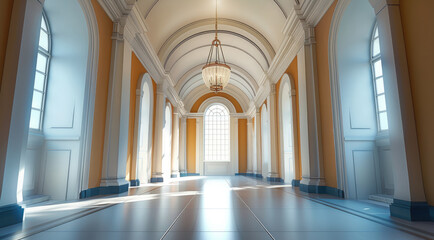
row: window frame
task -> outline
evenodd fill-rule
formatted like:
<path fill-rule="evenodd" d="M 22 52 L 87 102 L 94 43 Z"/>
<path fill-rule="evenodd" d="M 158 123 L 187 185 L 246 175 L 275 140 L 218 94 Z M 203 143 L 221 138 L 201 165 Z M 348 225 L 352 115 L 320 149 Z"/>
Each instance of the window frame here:
<path fill-rule="evenodd" d="M 224 104 L 218 103 L 214 103 L 208 106 L 204 112 L 203 138 L 204 146 L 204 162 L 217 162 L 226 163 L 231 162 L 230 153 L 231 155 L 230 134 L 230 112 L 228 108 Z M 224 109 L 226 115 L 219 115 L 226 117 L 226 126 L 223 130 L 227 133 L 219 134 L 224 136 L 219 139 L 214 139 L 213 145 L 218 140 L 220 141 L 219 145 L 224 147 L 227 151 L 227 153 L 223 155 L 225 160 L 216 160 L 216 158 L 223 156 L 214 153 L 208 154 L 207 144 L 209 140 L 212 140 L 207 137 L 214 134 L 214 132 L 208 133 L 209 130 L 216 131 L 220 129 L 216 128 L 210 128 L 212 129 L 207 128 L 210 123 L 207 117 L 214 116 L 219 116 L 217 115 L 208 115 L 214 106 L 218 106 Z M 215 120 L 211 120 L 212 125 L 215 125 L 216 122 L 221 121 L 219 118 Z M 218 148 L 214 148 L 218 150 L 223 147 Z"/>
<path fill-rule="evenodd" d="M 39 124 L 38 128 L 34 128 L 30 127 L 30 121 L 29 124 L 29 130 L 36 132 L 42 132 L 42 129 L 44 118 L 46 99 L 47 92 L 48 78 L 50 66 L 51 59 L 52 55 L 51 56 L 52 48 L 52 38 L 50 26 L 48 19 L 44 11 L 42 11 L 42 15 L 40 27 L 40 31 L 47 33 L 48 48 L 47 50 L 40 46 L 40 37 L 38 40 L 38 46 L 37 57 L 40 54 L 46 57 L 45 73 L 40 71 L 35 68 L 35 77 L 34 81 L 36 81 L 36 74 L 39 73 L 44 75 L 44 82 L 42 91 L 37 89 L 33 85 L 33 95 L 35 91 L 42 94 L 41 107 L 40 109 L 33 107 L 33 96 L 32 101 L 31 111 L 35 110 L 40 112 L 39 119 Z M 44 21 L 46 27 L 46 31 L 42 27 L 42 21 Z M 30 118 L 31 121 L 31 115 Z"/>
<path fill-rule="evenodd" d="M 386 92 L 384 88 L 382 93 L 378 94 L 377 83 L 377 79 L 383 79 L 383 89 L 384 87 L 384 71 L 383 64 L 381 56 L 382 56 L 380 42 L 379 43 L 379 53 L 376 55 L 374 55 L 374 46 L 375 40 L 379 39 L 379 31 L 377 21 L 374 25 L 373 30 L 371 35 L 370 48 L 370 61 L 372 76 L 372 80 L 374 92 L 374 97 L 376 113 L 377 129 L 378 133 L 387 133 L 389 129 L 388 118 L 388 112 L 387 103 L 385 99 L 385 105 L 386 109 L 380 111 L 379 106 L 379 97 L 384 96 L 385 98 Z M 386 113 L 387 127 L 386 129 L 382 129 L 380 114 Z M 382 73 L 380 77 L 376 77 L 376 71 L 375 64 L 380 61 L 381 63 L 381 67 Z M 376 32 L 378 34 L 376 37 Z"/>

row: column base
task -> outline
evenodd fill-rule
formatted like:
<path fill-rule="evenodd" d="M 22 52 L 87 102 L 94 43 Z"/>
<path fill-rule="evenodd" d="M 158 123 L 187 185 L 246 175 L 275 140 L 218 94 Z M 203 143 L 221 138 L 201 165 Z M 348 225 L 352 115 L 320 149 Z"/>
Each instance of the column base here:
<path fill-rule="evenodd" d="M 0 209 L 0 228 L 20 223 L 23 221 L 24 210 L 20 205 L 16 204 L 9 204 L 11 205 L 1 206 Z"/>
<path fill-rule="evenodd" d="M 300 185 L 300 180 L 293 179 L 291 183 L 293 187 L 299 187 Z"/>
<path fill-rule="evenodd" d="M 127 192 L 129 187 L 129 183 L 127 181 L 127 183 L 123 185 L 113 186 L 102 186 L 94 188 L 87 189 L 80 192 L 79 198 L 82 199 L 88 198 L 101 195 L 107 195 L 118 194 L 122 193 Z"/>
<path fill-rule="evenodd" d="M 410 221 L 434 221 L 434 208 L 429 206 L 427 202 L 412 202 L 398 199 L 394 199 L 394 202 L 390 206 L 390 210 L 391 216 L 403 219 Z"/>
<path fill-rule="evenodd" d="M 130 186 L 140 186 L 140 180 L 138 179 L 134 179 L 136 180 L 130 180 Z"/>
<path fill-rule="evenodd" d="M 278 182 L 282 183 L 285 181 L 281 178 L 280 178 L 278 174 L 273 172 L 269 172 L 267 178 L 265 179 L 269 182 Z"/>
<path fill-rule="evenodd" d="M 150 180 L 151 184 L 152 183 L 164 182 L 164 181 L 163 177 L 152 177 Z"/>
<path fill-rule="evenodd" d="M 178 171 L 173 171 L 171 174 L 171 178 L 176 178 L 180 177 L 180 172 Z"/>
<path fill-rule="evenodd" d="M 323 194 L 327 193 L 327 186 L 325 186 L 325 182 L 324 179 L 320 178 L 311 178 L 303 177 L 303 178 L 300 182 L 300 191 L 306 192 L 309 193 L 316 193 Z"/>

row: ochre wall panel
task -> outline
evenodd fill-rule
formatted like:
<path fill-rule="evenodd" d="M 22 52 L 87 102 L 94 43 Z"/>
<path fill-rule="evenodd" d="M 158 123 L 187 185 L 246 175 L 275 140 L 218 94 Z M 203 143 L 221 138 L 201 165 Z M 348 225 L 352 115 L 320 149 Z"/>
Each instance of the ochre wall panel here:
<path fill-rule="evenodd" d="M 296 92 L 296 105 L 295 114 L 297 121 L 297 133 L 295 137 L 298 144 L 298 153 L 300 153 L 300 128 L 299 113 L 298 82 L 298 78 L 297 57 L 295 57 L 285 72 L 287 74 L 294 80 L 294 84 Z M 280 89 L 281 79 L 276 83 L 276 121 L 277 121 L 276 125 L 278 134 L 281 134 L 280 127 L 280 121 L 279 123 L 280 118 L 279 107 L 280 102 L 279 101 L 279 93 Z M 298 156 L 296 156 L 295 165 L 295 179 L 301 180 L 301 158 Z M 281 177 L 282 176 L 280 160 L 280 135 L 277 136 L 278 158 L 278 171 Z"/>
<path fill-rule="evenodd" d="M 3 71 L 7 46 L 11 17 L 14 0 L 4 0 L 0 1 L 0 90 L 1 88 L 2 79 L 3 75 Z"/>
<path fill-rule="evenodd" d="M 187 153 L 186 151 L 187 159 L 187 172 L 190 173 L 196 173 L 196 119 L 187 119 Z"/>
<path fill-rule="evenodd" d="M 329 54 L 328 50 L 329 42 L 329 35 L 332 17 L 337 3 L 337 1 L 335 1 L 315 28 L 318 72 L 320 112 L 321 122 L 322 145 L 324 166 L 324 172 L 327 186 L 337 188 L 337 179 L 334 141 L 333 122 L 333 114 L 331 98 L 330 76 L 329 69 L 329 60 L 328 62 Z"/>
<path fill-rule="evenodd" d="M 129 120 L 128 145 L 127 163 L 126 174 L 126 180 L 133 180 L 137 179 L 136 173 L 135 168 L 136 170 L 136 160 L 132 159 L 133 155 L 134 131 L 136 114 L 135 109 L 136 111 L 136 93 L 137 85 L 141 79 L 140 79 L 143 74 L 147 73 L 147 71 L 135 54 L 134 52 L 132 53 L 131 70 L 130 99 Z"/>
<path fill-rule="evenodd" d="M 95 102 L 95 107 L 93 127 L 91 157 L 89 175 L 89 188 L 98 187 L 100 184 L 103 154 L 105 131 L 105 125 L 107 105 L 108 87 L 110 74 L 112 35 L 113 23 L 96 0 L 92 0 L 92 4 L 94 9 L 97 20 L 99 33 L 99 50 L 98 69 Z"/>
<path fill-rule="evenodd" d="M 434 88 L 434 29 L 433 25 L 434 21 L 434 15 L 432 12 L 434 8 L 434 1 L 418 0 L 401 0 L 400 3 L 401 18 L 403 27 L 411 87 L 416 124 L 423 179 L 425 192 L 428 203 L 432 206 L 434 205 L 434 175 L 432 172 L 434 168 L 434 126 L 433 122 L 434 116 L 434 96 L 433 92 Z"/>
<path fill-rule="evenodd" d="M 238 172 L 241 173 L 246 173 L 247 171 L 247 119 L 238 119 L 238 165 L 239 167 Z"/>

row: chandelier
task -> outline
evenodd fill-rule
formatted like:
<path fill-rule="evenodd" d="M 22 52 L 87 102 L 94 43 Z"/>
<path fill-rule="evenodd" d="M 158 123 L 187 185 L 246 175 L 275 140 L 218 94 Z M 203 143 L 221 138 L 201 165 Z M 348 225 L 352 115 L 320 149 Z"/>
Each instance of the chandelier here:
<path fill-rule="evenodd" d="M 206 64 L 202 69 L 202 76 L 206 86 L 212 91 L 216 93 L 223 90 L 227 85 L 230 79 L 231 69 L 226 63 L 221 44 L 220 40 L 218 39 L 217 20 L 217 0 L 216 1 L 216 7 L 215 30 L 215 38 L 212 42 Z"/>

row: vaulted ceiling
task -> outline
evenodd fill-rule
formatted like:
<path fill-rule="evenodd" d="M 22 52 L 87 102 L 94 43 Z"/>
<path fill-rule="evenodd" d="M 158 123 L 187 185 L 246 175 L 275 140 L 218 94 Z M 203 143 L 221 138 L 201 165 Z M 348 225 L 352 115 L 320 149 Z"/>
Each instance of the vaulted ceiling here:
<path fill-rule="evenodd" d="M 211 43 L 214 37 L 215 0 L 138 0 L 137 6 L 146 23 L 148 30 L 147 35 L 152 46 L 165 70 L 170 76 L 180 97 L 184 101 L 191 102 L 209 91 L 202 82 L 201 70 L 206 61 Z M 284 39 L 283 29 L 288 15 L 293 10 L 294 2 L 289 0 L 218 0 L 219 38 L 223 45 L 223 50 L 228 64 L 232 69 L 231 80 L 225 91 L 234 96 L 240 103 L 247 103 L 255 97 L 260 84 L 260 78 L 269 68 Z"/>

